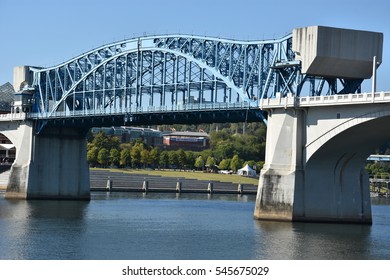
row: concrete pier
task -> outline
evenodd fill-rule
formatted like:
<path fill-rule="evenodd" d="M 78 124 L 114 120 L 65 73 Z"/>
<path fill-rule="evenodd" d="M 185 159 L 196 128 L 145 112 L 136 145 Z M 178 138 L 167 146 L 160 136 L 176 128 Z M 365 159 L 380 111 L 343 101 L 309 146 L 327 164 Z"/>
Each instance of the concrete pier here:
<path fill-rule="evenodd" d="M 73 128 L 61 127 L 48 127 L 39 134 L 35 134 L 32 122 L 26 122 L 17 124 L 12 130 L 2 132 L 16 145 L 16 158 L 11 168 L 9 180 L 5 197 L 11 199 L 57 199 L 86 200 L 90 200 L 89 177 L 89 168 L 86 157 L 86 146 L 85 131 Z"/>
<path fill-rule="evenodd" d="M 373 103 L 371 94 L 360 94 L 355 100 L 353 95 L 338 96 L 333 98 L 318 97 L 308 98 L 289 97 L 272 100 L 273 103 L 263 107 L 268 110 L 267 141 L 265 163 L 260 175 L 257 197 L 254 215 L 256 219 L 291 221 L 353 223 L 372 224 L 371 207 L 368 176 L 364 169 L 367 157 L 378 147 L 390 139 L 390 132 L 387 128 L 390 120 L 390 110 L 384 101 L 389 95 L 383 93 L 375 94 Z M 356 102 L 356 106 L 351 106 Z"/>

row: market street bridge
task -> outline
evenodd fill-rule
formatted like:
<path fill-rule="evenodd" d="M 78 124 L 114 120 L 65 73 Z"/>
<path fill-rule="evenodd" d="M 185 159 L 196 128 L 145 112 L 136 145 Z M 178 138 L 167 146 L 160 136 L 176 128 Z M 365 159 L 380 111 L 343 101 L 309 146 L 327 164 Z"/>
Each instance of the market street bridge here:
<path fill-rule="evenodd" d="M 194 36 L 175 35 L 142 37 L 118 42 L 100 47 L 54 67 L 47 68 L 22 66 L 14 69 L 14 87 L 17 91 L 12 113 L 1 117 L 0 130 L 16 147 L 16 159 L 12 166 L 6 194 L 6 198 L 41 199 L 90 199 L 89 174 L 86 156 L 86 133 L 92 127 L 121 125 L 190 124 L 199 123 L 261 121 L 268 123 L 265 165 L 261 173 L 255 215 L 260 219 L 371 223 L 371 209 L 368 190 L 368 180 L 363 170 L 364 162 L 373 149 L 389 139 L 387 130 L 389 93 L 375 93 L 375 81 L 372 93 L 361 93 L 361 83 L 375 75 L 376 69 L 382 60 L 383 33 L 314 26 L 294 29 L 292 34 L 275 40 L 257 41 L 242 41 Z"/>

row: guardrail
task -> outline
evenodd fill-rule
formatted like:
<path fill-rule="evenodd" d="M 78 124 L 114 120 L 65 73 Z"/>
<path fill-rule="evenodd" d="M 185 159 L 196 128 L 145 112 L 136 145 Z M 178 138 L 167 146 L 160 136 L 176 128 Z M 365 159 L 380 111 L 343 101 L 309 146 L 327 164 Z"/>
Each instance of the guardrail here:
<path fill-rule="evenodd" d="M 374 94 L 370 93 L 348 94 L 339 95 L 319 96 L 297 97 L 290 95 L 286 97 L 282 97 L 277 94 L 276 98 L 268 99 L 262 99 L 260 104 L 260 108 L 265 109 L 272 108 L 305 107 L 323 106 L 336 105 L 353 105 L 358 104 L 381 103 L 390 102 L 390 92 L 378 92 Z"/>
<path fill-rule="evenodd" d="M 194 104 L 190 104 L 170 106 L 158 106 L 136 107 L 135 106 L 126 108 L 101 108 L 87 110 L 69 111 L 52 112 L 30 113 L 28 114 L 28 118 L 33 119 L 40 119 L 67 118 L 89 116 L 117 115 L 133 114 L 158 113 L 170 113 L 185 112 L 208 111 L 215 111 L 226 110 L 239 109 L 241 110 L 257 108 L 259 107 L 252 107 L 246 102 L 240 102 L 238 103 L 214 103 Z"/>
<path fill-rule="evenodd" d="M 27 114 L 25 113 L 10 113 L 6 114 L 0 114 L 0 121 L 12 121 L 25 120 L 27 118 Z"/>

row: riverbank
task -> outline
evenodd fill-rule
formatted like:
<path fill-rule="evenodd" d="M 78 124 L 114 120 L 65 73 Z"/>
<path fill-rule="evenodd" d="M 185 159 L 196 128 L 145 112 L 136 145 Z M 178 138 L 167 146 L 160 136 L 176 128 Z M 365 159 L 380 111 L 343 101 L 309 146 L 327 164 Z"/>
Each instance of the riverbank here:
<path fill-rule="evenodd" d="M 105 191 L 109 190 L 114 191 L 149 192 L 171 192 L 194 193 L 214 193 L 237 194 L 256 194 L 258 178 L 252 178 L 233 175 L 220 174 L 186 171 L 158 170 L 132 170 L 110 169 L 98 169 L 92 168 L 90 172 L 91 191 Z"/>
<path fill-rule="evenodd" d="M 141 192 L 145 191 L 144 183 L 147 183 L 147 191 L 154 192 L 205 192 L 210 193 L 210 191 L 217 193 L 235 193 L 256 194 L 257 190 L 258 178 L 245 177 L 233 174 L 229 175 L 225 174 L 208 173 L 188 171 L 133 169 L 129 170 L 119 169 L 90 168 L 90 183 L 91 191 L 107 191 L 107 181 L 110 180 L 111 184 L 111 191 L 128 191 Z M 4 182 L 0 184 L 0 190 L 6 190 L 7 172 L 1 174 Z"/>

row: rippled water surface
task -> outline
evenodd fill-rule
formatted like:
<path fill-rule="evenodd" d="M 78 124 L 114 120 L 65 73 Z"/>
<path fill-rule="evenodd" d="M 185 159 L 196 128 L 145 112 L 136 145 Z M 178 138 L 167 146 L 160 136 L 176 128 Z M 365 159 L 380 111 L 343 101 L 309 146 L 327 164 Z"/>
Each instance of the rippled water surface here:
<path fill-rule="evenodd" d="M 255 196 L 248 196 L 193 194 L 175 194 L 93 193 L 91 202 L 61 201 L 16 201 L 4 199 L 4 192 L 0 192 L 0 259 L 390 259 L 390 199 L 373 199 L 373 225 L 308 224 L 304 223 L 261 222 L 253 219 L 254 204 Z"/>

